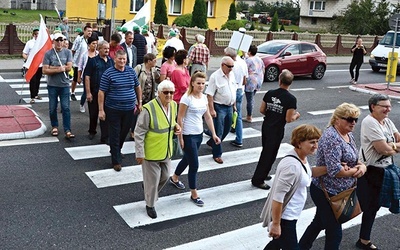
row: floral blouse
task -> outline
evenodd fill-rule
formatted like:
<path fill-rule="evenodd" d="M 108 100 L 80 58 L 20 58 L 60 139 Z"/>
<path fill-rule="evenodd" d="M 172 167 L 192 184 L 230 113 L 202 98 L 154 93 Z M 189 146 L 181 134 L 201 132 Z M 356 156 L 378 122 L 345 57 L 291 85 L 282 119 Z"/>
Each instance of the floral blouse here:
<path fill-rule="evenodd" d="M 253 56 L 245 59 L 248 69 L 249 77 L 247 78 L 247 82 L 245 86 L 245 92 L 252 92 L 256 90 L 260 90 L 264 79 L 264 69 L 265 67 L 263 61 L 257 56 Z"/>

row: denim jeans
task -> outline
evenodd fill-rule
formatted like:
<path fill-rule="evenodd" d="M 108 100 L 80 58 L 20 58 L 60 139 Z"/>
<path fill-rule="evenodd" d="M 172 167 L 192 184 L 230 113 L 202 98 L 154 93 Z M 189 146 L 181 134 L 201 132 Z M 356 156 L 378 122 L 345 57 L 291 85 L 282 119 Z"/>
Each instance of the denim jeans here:
<path fill-rule="evenodd" d="M 246 103 L 247 116 L 252 116 L 252 114 L 254 106 L 254 97 L 257 91 L 257 90 L 252 91 L 254 92 L 245 92 L 247 104 Z"/>
<path fill-rule="evenodd" d="M 281 234 L 279 238 L 278 239 L 274 239 L 268 243 L 264 250 L 280 250 L 278 249 L 287 250 L 300 250 L 297 239 L 296 226 L 297 220 L 289 220 L 281 219 L 280 225 L 281 227 Z"/>
<path fill-rule="evenodd" d="M 196 178 L 199 165 L 198 156 L 198 151 L 201 144 L 203 137 L 202 133 L 197 135 L 183 135 L 184 145 L 183 149 L 184 153 L 182 160 L 178 164 L 176 168 L 175 173 L 179 177 L 189 164 L 188 178 L 189 184 L 190 189 L 196 189 L 197 187 L 196 182 Z"/>
<path fill-rule="evenodd" d="M 63 125 L 64 131 L 65 133 L 71 131 L 70 110 L 70 101 L 69 97 L 70 91 L 69 85 L 68 87 L 59 87 L 51 86 L 47 86 L 48 91 L 49 103 L 49 113 L 52 127 L 57 127 L 59 126 L 58 122 L 57 111 L 58 102 L 58 98 L 60 98 L 61 109 L 62 111 Z"/>
<path fill-rule="evenodd" d="M 106 119 L 108 121 L 109 135 L 109 141 L 112 163 L 114 165 L 121 164 L 122 161 L 121 152 L 125 139 L 129 131 L 131 124 L 133 114 L 133 110 L 127 110 L 129 111 L 122 110 L 118 110 L 107 107 L 105 107 Z"/>
<path fill-rule="evenodd" d="M 232 123 L 232 117 L 233 107 L 231 106 L 223 105 L 215 103 L 214 104 L 214 108 L 216 112 L 217 116 L 213 119 L 214 126 L 216 134 L 221 140 L 221 143 L 223 140 L 230 131 L 230 130 Z M 222 153 L 222 143 L 216 145 L 213 139 L 211 137 L 209 140 L 212 146 L 213 159 L 214 158 L 221 157 Z"/>
<path fill-rule="evenodd" d="M 311 184 L 310 189 L 311 198 L 316 206 L 316 212 L 315 216 L 313 220 L 304 233 L 299 242 L 300 250 L 311 249 L 313 243 L 317 237 L 321 230 L 325 230 L 325 250 L 338 250 L 342 239 L 342 226 L 337 221 L 334 215 L 330 205 L 328 201 L 325 196 L 324 192 L 319 188 L 313 184 Z"/>
<path fill-rule="evenodd" d="M 85 103 L 87 97 L 86 92 L 85 84 L 83 80 L 81 84 L 83 85 L 83 92 L 81 96 L 80 103 L 80 104 L 82 107 Z"/>
<path fill-rule="evenodd" d="M 242 144 L 243 136 L 243 130 L 242 111 L 242 107 L 243 91 L 242 89 L 238 89 L 236 95 L 236 106 L 238 117 L 237 115 L 236 125 L 235 132 L 236 130 L 236 135 L 235 142 L 239 144 Z"/>

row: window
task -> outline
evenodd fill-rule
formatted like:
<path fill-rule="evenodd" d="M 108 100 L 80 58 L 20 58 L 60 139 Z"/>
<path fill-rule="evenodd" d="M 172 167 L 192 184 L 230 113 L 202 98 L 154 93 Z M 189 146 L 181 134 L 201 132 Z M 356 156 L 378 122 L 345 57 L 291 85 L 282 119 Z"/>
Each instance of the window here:
<path fill-rule="evenodd" d="M 317 23 L 317 18 L 313 17 L 311 19 L 311 23 L 312 25 L 316 25 Z"/>
<path fill-rule="evenodd" d="M 310 44 L 302 44 L 302 54 L 315 52 L 318 50 L 316 50 L 315 46 L 314 46 Z"/>
<path fill-rule="evenodd" d="M 310 1 L 310 10 L 324 11 L 325 9 L 325 1 Z"/>
<path fill-rule="evenodd" d="M 291 45 L 287 48 L 283 54 L 287 52 L 290 52 L 292 56 L 293 55 L 299 55 L 300 53 L 300 45 L 298 44 L 294 44 L 296 45 Z"/>
<path fill-rule="evenodd" d="M 130 0 L 130 11 L 133 12 L 137 12 L 142 8 L 144 4 L 144 0 Z"/>
<path fill-rule="evenodd" d="M 214 17 L 214 11 L 215 5 L 215 1 L 207 1 L 207 17 Z"/>
<path fill-rule="evenodd" d="M 182 10 L 182 0 L 170 0 L 170 11 L 169 9 L 170 14 L 181 14 Z"/>

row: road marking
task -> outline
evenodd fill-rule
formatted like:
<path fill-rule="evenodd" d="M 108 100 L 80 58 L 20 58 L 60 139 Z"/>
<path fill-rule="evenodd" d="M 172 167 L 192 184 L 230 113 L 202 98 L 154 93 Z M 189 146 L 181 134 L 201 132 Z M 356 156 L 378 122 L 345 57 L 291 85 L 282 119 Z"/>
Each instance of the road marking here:
<path fill-rule="evenodd" d="M 28 84 L 29 83 L 26 83 L 22 84 L 9 84 L 10 87 L 14 89 L 19 89 L 26 86 L 30 86 L 26 84 Z M 40 88 L 47 88 L 47 83 L 45 83 L 41 81 Z M 8 80 L 7 81 L 8 83 Z"/>
<path fill-rule="evenodd" d="M 74 160 L 80 160 L 94 158 L 105 157 L 110 156 L 109 150 L 109 146 L 105 144 L 100 144 L 96 145 L 85 146 L 75 147 L 64 148 L 70 155 Z M 247 138 L 260 137 L 261 135 L 260 131 L 252 128 L 243 128 L 243 138 Z M 125 142 L 121 152 L 124 154 L 131 154 L 135 153 L 135 145 L 133 141 Z M 232 133 L 229 133 L 224 141 L 231 141 L 235 140 L 236 135 Z M 202 144 L 205 144 L 209 137 L 203 134 L 203 139 Z"/>
<path fill-rule="evenodd" d="M 24 79 L 6 79 L 4 80 L 8 83 L 24 83 L 27 84 L 26 80 Z M 47 80 L 44 78 L 43 78 L 39 81 L 42 83 L 47 83 Z M 9 84 L 11 85 L 13 84 Z M 23 84 L 19 84 L 21 85 Z"/>
<path fill-rule="evenodd" d="M 342 69 L 338 70 L 327 70 L 324 72 L 349 72 L 349 70 L 347 69 Z M 360 71 L 371 71 L 371 69 L 360 69 Z"/>
<path fill-rule="evenodd" d="M 326 110 L 314 111 L 306 112 L 312 115 L 316 115 L 331 114 L 333 113 L 335 109 L 329 109 L 331 110 Z M 369 109 L 368 105 L 364 105 L 366 106 L 359 106 L 357 107 L 363 110 L 367 110 Z"/>
<path fill-rule="evenodd" d="M 49 102 L 49 98 L 47 97 L 43 97 L 42 95 L 42 100 L 35 99 L 35 103 L 47 103 Z M 31 98 L 22 98 L 25 103 L 30 103 Z M 79 102 L 81 98 L 81 95 L 76 95 L 76 98 Z"/>
<path fill-rule="evenodd" d="M 30 91 L 25 89 L 26 90 L 16 90 L 15 92 L 19 95 L 30 95 Z M 48 94 L 48 90 L 46 89 L 40 89 L 39 91 L 39 95 L 41 95 Z M 76 88 L 75 93 L 83 93 L 83 88 Z M 29 85 L 26 87 L 29 88 Z"/>
<path fill-rule="evenodd" d="M 334 89 L 345 88 L 349 88 L 349 85 L 342 85 L 338 86 L 332 86 L 326 87 L 329 89 Z"/>
<path fill-rule="evenodd" d="M 199 193 L 205 203 L 203 207 L 196 206 L 190 199 L 191 192 L 180 193 L 159 198 L 155 207 L 157 212 L 158 217 L 155 219 L 150 218 L 147 214 L 145 208 L 145 201 L 141 201 L 120 205 L 113 206 L 114 208 L 124 220 L 131 228 L 147 225 L 184 217 L 208 212 L 246 203 L 262 199 L 265 199 L 269 192 L 252 186 L 250 180 L 246 180 L 240 182 L 232 183 L 220 186 L 213 187 L 206 189 L 200 189 Z"/>
<path fill-rule="evenodd" d="M 59 141 L 57 137 L 40 137 L 42 138 L 23 139 L 14 140 L 0 141 L 0 147 L 11 146 L 15 146 L 33 144 L 39 144 L 50 143 L 59 142 Z"/>
<path fill-rule="evenodd" d="M 314 88 L 294 88 L 289 90 L 293 91 L 312 91 L 316 89 Z"/>
<path fill-rule="evenodd" d="M 196 241 L 173 247 L 167 249 L 174 250 L 184 250 L 189 249 L 193 250 L 202 249 L 221 249 L 240 250 L 247 249 L 251 250 L 256 249 L 262 249 L 272 238 L 268 237 L 268 233 L 267 229 L 262 227 L 261 223 L 257 224 L 235 230 Z M 313 207 L 308 209 L 303 210 L 297 223 L 296 228 L 298 238 L 299 240 L 314 217 L 316 209 L 317 208 Z M 361 214 L 355 218 L 341 225 L 343 230 L 362 224 L 361 223 Z M 389 210 L 386 208 L 381 208 L 377 213 L 376 219 L 377 218 L 390 214 Z M 318 236 L 318 238 L 325 236 L 324 229 Z"/>

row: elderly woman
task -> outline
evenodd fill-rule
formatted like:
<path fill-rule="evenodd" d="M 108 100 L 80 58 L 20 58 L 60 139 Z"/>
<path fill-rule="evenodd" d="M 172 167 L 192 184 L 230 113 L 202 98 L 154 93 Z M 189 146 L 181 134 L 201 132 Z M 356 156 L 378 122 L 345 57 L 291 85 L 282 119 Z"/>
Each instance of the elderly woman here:
<path fill-rule="evenodd" d="M 299 249 L 296 231 L 296 224 L 301 213 L 307 198 L 307 188 L 311 182 L 311 170 L 306 156 L 314 154 L 318 147 L 318 140 L 321 135 L 321 131 L 314 126 L 305 124 L 297 127 L 292 131 L 291 144 L 295 147 L 289 151 L 287 156 L 282 159 L 278 165 L 272 188 L 265 204 L 261 217 L 263 220 L 263 226 L 268 228 L 269 232 L 269 236 L 274 238 L 264 249 L 270 250 L 275 249 L 292 250 Z"/>
<path fill-rule="evenodd" d="M 160 71 L 160 81 L 166 80 L 164 79 L 170 80 L 171 75 L 174 70 L 176 66 L 175 57 L 176 50 L 174 47 L 168 46 L 164 49 L 163 54 L 163 62 Z"/>
<path fill-rule="evenodd" d="M 186 55 L 188 55 L 186 50 L 180 50 L 176 52 L 175 56 L 175 60 L 177 64 L 177 65 L 173 72 L 172 72 L 170 80 L 174 83 L 175 87 L 175 91 L 176 90 L 174 95 L 173 100 L 179 104 L 180 100 L 183 95 L 187 90 L 189 86 L 191 78 L 189 72 L 187 68 L 189 60 Z"/>
<path fill-rule="evenodd" d="M 264 79 L 264 69 L 265 67 L 263 62 L 260 57 L 256 56 L 257 50 L 257 46 L 251 45 L 248 52 L 248 56 L 245 60 L 248 68 L 248 76 L 245 87 L 245 94 L 247 103 L 246 108 L 247 112 L 247 116 L 243 120 L 247 122 L 252 122 L 252 114 L 254 106 L 254 97 L 256 92 L 260 90 Z"/>
<path fill-rule="evenodd" d="M 377 212 L 381 206 L 390 207 L 390 211 L 393 213 L 399 212 L 398 203 L 399 197 L 393 197 L 397 202 L 397 209 L 391 201 L 391 194 L 400 193 L 400 189 L 396 191 L 392 189 L 394 186 L 386 175 L 399 176 L 399 171 L 393 161 L 393 155 L 399 152 L 400 144 L 400 134 L 394 124 L 388 117 L 392 107 L 388 95 L 376 94 L 370 98 L 368 102 L 370 114 L 364 118 L 361 124 L 361 149 L 359 157 L 368 167 L 368 170 L 365 176 L 359 179 L 357 193 L 363 213 L 360 234 L 356 246 L 361 249 L 377 249 L 377 247 L 371 243 L 370 238 L 371 231 L 375 218 Z M 383 187 L 389 187 L 387 190 Z"/>
<path fill-rule="evenodd" d="M 172 139 L 174 133 L 178 136 L 181 132 L 181 127 L 176 123 L 177 109 L 177 105 L 172 99 L 175 90 L 173 82 L 165 80 L 158 85 L 158 96 L 143 106 L 143 109 L 139 116 L 135 130 L 135 147 L 136 161 L 142 165 L 144 192 L 147 215 L 153 219 L 158 217 L 155 208 L 155 203 L 158 198 L 158 194 L 169 179 L 171 166 L 171 157 L 173 145 Z"/>
<path fill-rule="evenodd" d="M 306 230 L 299 242 L 300 249 L 310 249 L 314 240 L 315 240 L 321 230 L 325 230 L 326 237 L 325 242 L 325 249 L 339 249 L 342 237 L 342 229 L 341 225 L 336 219 L 329 203 L 325 196 L 321 183 L 323 183 L 329 196 L 335 195 L 352 187 L 356 184 L 358 178 L 364 175 L 366 171 L 366 166 L 358 160 L 358 152 L 354 137 L 352 133 L 360 114 L 360 109 L 353 104 L 343 103 L 335 109 L 328 127 L 323 133 L 319 141 L 319 147 L 317 153 L 317 166 L 326 166 L 327 173 L 319 177 L 313 177 L 310 192 L 312 198 L 317 208 L 315 216 L 313 220 Z"/>
<path fill-rule="evenodd" d="M 174 173 L 169 182 L 179 189 L 186 189 L 183 183 L 179 181 L 179 177 L 189 164 L 188 180 L 191 193 L 191 200 L 198 206 L 203 206 L 204 202 L 199 198 L 197 191 L 197 171 L 199 166 L 198 155 L 198 151 L 203 138 L 203 116 L 206 123 L 211 132 L 213 140 L 216 144 L 220 144 L 220 140 L 215 133 L 212 118 L 209 111 L 207 97 L 203 93 L 205 86 L 206 74 L 202 72 L 198 72 L 192 76 L 188 91 L 183 96 L 179 105 L 178 122 L 182 129 L 183 136 L 180 137 L 180 141 L 184 152 L 183 158 L 178 164 Z"/>

